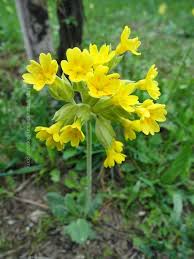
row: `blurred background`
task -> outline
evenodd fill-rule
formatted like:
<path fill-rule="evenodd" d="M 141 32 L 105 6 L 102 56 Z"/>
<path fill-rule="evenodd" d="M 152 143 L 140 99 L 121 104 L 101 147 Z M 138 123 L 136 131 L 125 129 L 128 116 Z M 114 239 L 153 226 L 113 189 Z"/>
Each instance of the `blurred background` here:
<path fill-rule="evenodd" d="M 164 2 L 157 0 L 121 0 L 104 0 L 40 1 L 0 0 L 0 149 L 0 258 L 20 258 L 17 256 L 42 255 L 50 256 L 48 241 L 52 243 L 55 251 L 63 247 L 64 241 L 60 239 L 60 233 L 55 234 L 53 227 L 53 218 L 49 214 L 39 219 L 41 208 L 32 202 L 44 203 L 44 196 L 47 191 L 56 190 L 66 193 L 72 189 L 64 180 L 68 172 L 72 174 L 76 172 L 79 182 L 85 175 L 85 147 L 83 143 L 77 150 L 69 148 L 62 152 L 48 150 L 35 138 L 34 129 L 36 125 L 49 125 L 55 110 L 60 104 L 52 100 L 45 90 L 38 94 L 30 87 L 24 86 L 21 77 L 30 58 L 36 59 L 40 52 L 49 52 L 59 61 L 65 57 L 65 49 L 75 46 L 86 47 L 92 42 L 99 46 L 104 43 L 111 44 L 113 48 L 117 45 L 121 31 L 126 24 L 132 28 L 132 36 L 138 36 L 142 43 L 140 50 L 141 56 L 127 56 L 118 69 L 122 76 L 131 80 L 137 80 L 144 78 L 150 66 L 155 63 L 159 70 L 158 81 L 162 93 L 159 102 L 167 105 L 168 116 L 166 122 L 162 124 L 160 133 L 151 137 L 140 134 L 135 141 L 126 143 L 127 161 L 120 167 L 110 171 L 103 168 L 102 163 L 105 152 L 94 138 L 93 166 L 95 176 L 94 189 L 108 193 L 98 223 L 102 232 L 99 244 L 94 241 L 82 249 L 67 242 L 66 257 L 58 255 L 51 258 L 74 258 L 81 253 L 90 256 L 82 258 L 133 258 L 188 258 L 194 258 L 194 181 L 193 176 L 194 112 L 194 73 L 194 0 L 169 0 Z M 113 232 L 108 236 L 108 231 L 104 226 L 108 221 Z M 93 252 L 98 248 L 99 252 Z"/>

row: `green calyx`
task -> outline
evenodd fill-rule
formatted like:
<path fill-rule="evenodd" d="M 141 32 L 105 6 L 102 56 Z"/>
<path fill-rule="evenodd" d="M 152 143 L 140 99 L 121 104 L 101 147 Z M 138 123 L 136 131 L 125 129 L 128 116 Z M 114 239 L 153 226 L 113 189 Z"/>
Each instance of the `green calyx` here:
<path fill-rule="evenodd" d="M 73 97 L 74 97 L 74 93 L 72 87 L 72 86 L 66 77 L 63 74 L 62 78 L 60 78 L 57 76 L 53 84 L 49 86 L 49 91 L 51 95 L 54 99 L 63 101 L 68 102 L 74 102 Z"/>

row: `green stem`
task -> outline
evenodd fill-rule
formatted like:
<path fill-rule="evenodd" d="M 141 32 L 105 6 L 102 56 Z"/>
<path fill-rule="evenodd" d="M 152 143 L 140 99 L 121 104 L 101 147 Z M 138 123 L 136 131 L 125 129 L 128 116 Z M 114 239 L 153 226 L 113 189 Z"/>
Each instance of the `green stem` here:
<path fill-rule="evenodd" d="M 87 179 L 86 196 L 86 216 L 88 213 L 89 209 L 91 205 L 92 197 L 92 126 L 90 122 L 87 122 L 86 128 L 86 132 L 87 150 Z"/>

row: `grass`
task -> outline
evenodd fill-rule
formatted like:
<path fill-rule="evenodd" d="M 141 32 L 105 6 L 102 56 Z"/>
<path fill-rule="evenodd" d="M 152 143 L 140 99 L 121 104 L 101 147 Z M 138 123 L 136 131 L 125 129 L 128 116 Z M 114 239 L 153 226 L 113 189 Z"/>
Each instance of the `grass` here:
<path fill-rule="evenodd" d="M 159 73 L 158 79 L 162 94 L 159 102 L 167 104 L 168 115 L 167 120 L 162 126 L 161 133 L 151 137 L 139 136 L 136 141 L 127 144 L 126 149 L 128 160 L 120 169 L 119 184 L 117 181 L 118 175 L 112 174 L 112 181 L 106 181 L 107 199 L 112 199 L 123 215 L 130 230 L 130 238 L 133 242 L 133 245 L 149 258 L 155 258 L 160 255 L 165 255 L 169 258 L 186 258 L 193 257 L 194 227 L 194 212 L 193 208 L 194 202 L 194 180 L 192 175 L 194 127 L 193 110 L 194 110 L 193 93 L 194 79 L 193 75 L 194 45 L 194 36 L 193 29 L 194 17 L 190 14 L 194 5 L 192 0 L 184 1 L 165 1 L 168 7 L 165 16 L 158 15 L 158 7 L 161 1 L 100 0 L 84 0 L 85 14 L 85 22 L 83 46 L 87 46 L 91 41 L 100 44 L 111 42 L 113 48 L 117 44 L 122 27 L 127 24 L 132 27 L 132 35 L 140 38 L 142 42 L 140 57 L 131 56 L 127 57 L 125 66 L 118 68 L 124 77 L 133 80 L 138 80 L 144 77 L 149 67 L 154 63 L 158 67 Z M 1 140 L 0 147 L 0 169 L 5 171 L 23 166 L 23 161 L 25 157 L 25 136 L 23 131 L 26 121 L 26 90 L 22 88 L 20 75 L 24 69 L 25 59 L 19 25 L 12 2 L 4 0 L 0 4 L 4 11 L 0 19 L 0 33 L 1 37 L 0 50 L 1 61 L 0 62 L 1 74 L 0 127 Z M 82 174 L 85 169 L 85 163 L 76 163 L 84 155 L 84 148 L 80 147 L 77 154 L 69 148 L 60 156 L 47 150 L 34 139 L 32 132 L 32 150 L 30 155 L 34 164 L 41 164 L 43 168 L 42 177 L 46 177 L 44 171 L 52 171 L 56 166 L 54 162 L 57 156 L 59 161 L 56 167 L 60 168 L 61 164 Z M 31 90 L 31 128 L 40 123 L 46 124 L 52 113 L 52 107 L 48 104 L 50 100 L 44 92 L 40 97 Z M 98 153 L 99 147 L 95 140 L 94 159 L 94 167 L 98 169 L 103 153 Z M 50 11 L 53 22 L 52 27 L 56 30 L 57 24 L 51 6 Z M 52 103 L 53 108 L 57 104 Z M 52 35 L 56 36 L 56 32 Z"/>

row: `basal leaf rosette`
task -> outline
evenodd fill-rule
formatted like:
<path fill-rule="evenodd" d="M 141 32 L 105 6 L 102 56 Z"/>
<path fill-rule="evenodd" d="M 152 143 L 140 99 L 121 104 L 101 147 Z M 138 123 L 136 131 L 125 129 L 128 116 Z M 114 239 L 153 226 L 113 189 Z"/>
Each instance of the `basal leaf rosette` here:
<path fill-rule="evenodd" d="M 131 29 L 126 25 L 120 37 L 120 41 L 114 50 L 110 45 L 105 44 L 99 47 L 94 44 L 90 44 L 88 48 L 82 50 L 77 47 L 68 49 L 66 53 L 67 59 L 61 61 L 62 76 L 57 75 L 58 67 L 57 61 L 52 58 L 50 53 L 47 54 L 41 53 L 38 62 L 31 60 L 27 68 L 28 73 L 23 74 L 24 83 L 33 85 L 33 88 L 38 91 L 47 88 L 52 97 L 61 102 L 61 108 L 55 112 L 53 119 L 55 123 L 48 127 L 44 126 L 38 126 L 35 130 L 37 138 L 41 141 L 45 142 L 48 148 L 55 148 L 60 151 L 64 149 L 69 144 L 74 147 L 78 147 L 80 143 L 85 140 L 85 124 L 90 120 L 95 126 L 95 133 L 99 141 L 105 149 L 106 156 L 104 163 L 104 167 L 112 167 L 125 161 L 126 156 L 123 152 L 124 148 L 124 144 L 118 139 L 115 131 L 113 125 L 118 124 L 123 128 L 123 135 L 126 141 L 131 141 L 136 139 L 138 133 L 149 135 L 153 135 L 161 130 L 159 124 L 165 121 L 167 112 L 164 104 L 156 103 L 154 101 L 158 100 L 161 94 L 156 78 L 158 73 L 157 69 L 155 65 L 151 65 L 145 77 L 136 81 L 132 78 L 123 78 L 116 70 L 117 65 L 122 61 L 122 57 L 128 52 L 136 56 L 140 56 L 139 47 L 141 43 L 138 38 L 130 38 Z M 148 97 L 147 99 L 141 99 L 138 95 L 139 91 L 144 91 Z"/>

